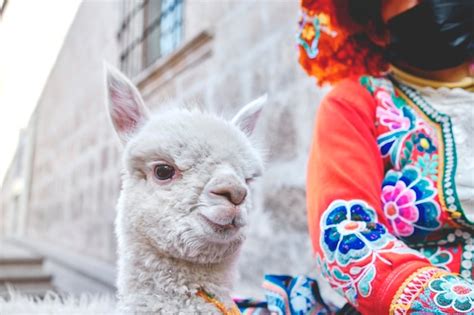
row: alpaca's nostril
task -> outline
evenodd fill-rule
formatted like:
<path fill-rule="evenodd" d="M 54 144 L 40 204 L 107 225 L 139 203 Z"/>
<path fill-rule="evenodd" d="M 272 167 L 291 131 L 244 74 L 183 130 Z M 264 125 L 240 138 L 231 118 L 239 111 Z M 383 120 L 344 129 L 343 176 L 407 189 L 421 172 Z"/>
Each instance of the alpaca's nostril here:
<path fill-rule="evenodd" d="M 238 205 L 242 204 L 246 197 L 247 193 L 247 192 L 246 188 L 242 187 L 235 187 L 231 188 L 225 187 L 226 188 L 215 189 L 211 191 L 212 194 L 224 197 L 225 198 L 233 204 Z"/>

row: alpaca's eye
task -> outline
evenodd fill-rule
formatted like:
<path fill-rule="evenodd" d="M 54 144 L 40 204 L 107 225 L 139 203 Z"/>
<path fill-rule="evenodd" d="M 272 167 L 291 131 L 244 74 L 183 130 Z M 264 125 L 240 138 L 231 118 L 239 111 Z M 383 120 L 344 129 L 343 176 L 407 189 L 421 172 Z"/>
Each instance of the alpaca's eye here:
<path fill-rule="evenodd" d="M 166 180 L 172 178 L 175 174 L 175 170 L 172 166 L 165 164 L 158 164 L 160 165 L 156 165 L 154 169 L 154 173 L 157 179 L 160 180 Z"/>

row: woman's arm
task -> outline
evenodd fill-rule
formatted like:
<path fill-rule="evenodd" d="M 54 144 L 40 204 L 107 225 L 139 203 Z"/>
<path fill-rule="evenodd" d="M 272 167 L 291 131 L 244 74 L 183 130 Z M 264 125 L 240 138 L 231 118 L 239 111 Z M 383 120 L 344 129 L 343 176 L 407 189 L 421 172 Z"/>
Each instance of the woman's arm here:
<path fill-rule="evenodd" d="M 342 292 L 351 303 L 362 313 L 385 314 L 401 309 L 408 311 L 424 293 L 425 288 L 430 289 L 432 282 L 438 278 L 442 279 L 448 273 L 433 266 L 418 252 L 409 248 L 389 232 L 384 212 L 381 208 L 381 190 L 384 173 L 384 167 L 376 139 L 375 101 L 366 89 L 361 86 L 357 80 L 347 80 L 338 84 L 335 88 L 323 101 L 318 113 L 313 143 L 308 166 L 307 190 L 309 227 L 313 245 L 324 274 L 334 288 Z M 433 301 L 437 291 L 428 292 L 428 300 Z M 433 309 L 438 306 L 432 303 Z"/>

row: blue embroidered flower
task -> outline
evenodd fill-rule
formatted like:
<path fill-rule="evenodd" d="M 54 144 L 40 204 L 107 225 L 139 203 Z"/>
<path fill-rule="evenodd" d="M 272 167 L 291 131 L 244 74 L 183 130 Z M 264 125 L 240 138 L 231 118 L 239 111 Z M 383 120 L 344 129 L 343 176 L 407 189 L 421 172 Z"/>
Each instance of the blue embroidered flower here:
<path fill-rule="evenodd" d="M 412 166 L 407 166 L 401 172 L 390 170 L 386 175 L 382 185 L 381 199 L 384 212 L 393 229 L 393 233 L 412 242 L 416 242 L 423 241 L 425 236 L 431 231 L 438 229 L 440 225 L 439 219 L 440 215 L 440 211 L 439 206 L 434 199 L 437 193 L 435 188 L 430 180 L 421 177 L 419 170 Z"/>
<path fill-rule="evenodd" d="M 474 309 L 474 286 L 472 282 L 454 275 L 449 274 L 441 277 L 430 282 L 429 287 L 432 291 L 437 292 L 434 298 L 435 303 L 441 308 L 445 308 L 452 307 L 456 312 L 467 313 Z"/>
<path fill-rule="evenodd" d="M 333 262 L 336 260 L 339 265 L 344 266 L 348 265 L 352 261 L 359 261 L 370 255 L 373 251 L 384 247 L 389 241 L 395 239 L 386 231 L 385 227 L 378 223 L 375 211 L 368 206 L 365 202 L 358 200 L 347 201 L 339 200 L 335 200 L 327 209 L 321 219 L 321 246 L 328 261 Z"/>
<path fill-rule="evenodd" d="M 434 146 L 432 141 L 428 136 L 423 133 L 417 133 L 411 136 L 415 145 L 419 152 L 425 152 L 429 154 L 434 153 L 432 152 L 436 151 L 436 147 Z"/>

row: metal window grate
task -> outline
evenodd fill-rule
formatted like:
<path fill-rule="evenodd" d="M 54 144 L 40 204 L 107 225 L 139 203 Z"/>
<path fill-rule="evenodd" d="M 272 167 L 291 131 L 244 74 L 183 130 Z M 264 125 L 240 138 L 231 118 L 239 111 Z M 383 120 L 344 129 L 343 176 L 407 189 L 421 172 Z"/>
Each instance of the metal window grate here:
<path fill-rule="evenodd" d="M 183 0 L 147 0 L 137 3 L 127 11 L 124 17 L 116 37 L 121 41 L 123 48 L 120 57 L 121 65 L 123 70 L 130 75 L 134 75 L 141 70 L 150 65 L 159 58 L 171 53 L 178 46 L 182 39 L 182 14 Z"/>

